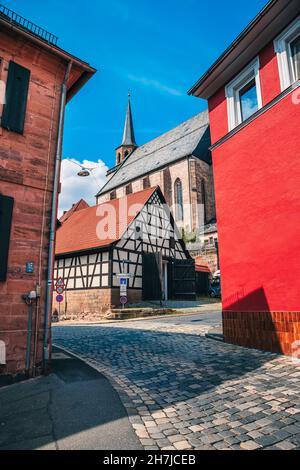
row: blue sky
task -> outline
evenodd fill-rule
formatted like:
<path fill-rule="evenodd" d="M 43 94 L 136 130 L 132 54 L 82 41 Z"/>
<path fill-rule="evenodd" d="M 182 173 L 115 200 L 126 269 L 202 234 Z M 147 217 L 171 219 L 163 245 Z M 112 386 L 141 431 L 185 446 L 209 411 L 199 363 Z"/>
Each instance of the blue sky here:
<path fill-rule="evenodd" d="M 206 108 L 206 102 L 187 95 L 187 91 L 202 74 L 265 4 L 267 0 L 252 0 L 248 3 L 237 0 L 222 1 L 192 0 L 88 0 L 46 0 L 1 0 L 5 5 L 59 36 L 59 45 L 97 68 L 99 72 L 70 103 L 67 110 L 64 143 L 64 156 L 81 160 L 96 161 L 101 158 L 108 166 L 113 166 L 115 157 L 114 150 L 121 140 L 128 90 L 132 91 L 132 104 L 137 142 L 141 145 Z"/>

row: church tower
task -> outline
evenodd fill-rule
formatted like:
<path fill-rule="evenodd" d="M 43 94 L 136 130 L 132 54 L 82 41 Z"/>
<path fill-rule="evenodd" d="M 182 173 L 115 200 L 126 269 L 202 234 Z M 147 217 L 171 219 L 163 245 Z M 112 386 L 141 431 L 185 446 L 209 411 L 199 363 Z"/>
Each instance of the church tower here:
<path fill-rule="evenodd" d="M 126 115 L 122 144 L 116 149 L 116 166 L 122 163 L 124 159 L 138 147 L 135 140 L 134 130 L 133 123 L 131 107 L 130 98 L 130 94 L 128 94 L 128 103 Z"/>

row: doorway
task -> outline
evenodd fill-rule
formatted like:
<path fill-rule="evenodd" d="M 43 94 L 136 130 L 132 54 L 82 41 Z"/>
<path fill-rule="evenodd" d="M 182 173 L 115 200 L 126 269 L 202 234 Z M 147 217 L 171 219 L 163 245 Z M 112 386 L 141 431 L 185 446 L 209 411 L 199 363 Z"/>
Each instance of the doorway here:
<path fill-rule="evenodd" d="M 163 300 L 165 301 L 169 300 L 168 287 L 169 278 L 168 277 L 168 261 L 163 260 L 162 265 L 162 288 Z"/>

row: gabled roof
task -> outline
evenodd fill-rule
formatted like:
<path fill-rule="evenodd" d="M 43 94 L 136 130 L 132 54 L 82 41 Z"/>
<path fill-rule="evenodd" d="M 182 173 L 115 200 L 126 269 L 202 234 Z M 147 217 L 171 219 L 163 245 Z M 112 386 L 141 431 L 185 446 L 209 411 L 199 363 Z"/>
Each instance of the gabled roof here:
<path fill-rule="evenodd" d="M 211 158 L 209 149 L 211 141 L 208 116 L 208 112 L 204 111 L 181 124 L 175 128 L 153 140 L 139 147 L 130 154 L 112 177 L 99 192 L 97 196 L 104 194 L 116 188 L 166 166 L 183 158 L 192 155 L 201 159 L 210 164 Z"/>
<path fill-rule="evenodd" d="M 59 221 L 62 225 L 73 213 L 87 208 L 90 207 L 88 203 L 85 200 L 81 199 L 76 203 L 74 204 L 73 205 L 69 210 L 65 212 L 59 220 Z"/>
<path fill-rule="evenodd" d="M 135 139 L 134 129 L 132 115 L 130 100 L 130 94 L 128 97 L 128 105 L 126 114 L 124 130 L 122 142 L 121 146 L 133 146 L 137 147 L 137 145 Z"/>
<path fill-rule="evenodd" d="M 108 246 L 120 239 L 135 218 L 154 192 L 158 189 L 156 187 L 128 195 L 122 198 L 113 200 L 96 206 L 91 207 L 75 212 L 58 228 L 56 238 L 56 255 L 66 254 L 81 251 L 86 251 L 102 247 Z M 97 235 L 97 227 L 107 219 L 108 213 L 108 209 L 110 218 L 115 216 L 115 224 L 110 225 L 115 229 L 105 238 L 99 238 Z M 121 212 L 123 207 L 127 207 L 127 211 Z"/>
<path fill-rule="evenodd" d="M 207 99 L 211 97 L 230 81 L 234 75 L 238 74 L 253 58 L 283 30 L 285 26 L 295 18 L 300 12 L 300 4 L 299 0 L 270 0 L 265 6 L 244 30 L 188 92 L 188 94 Z"/>

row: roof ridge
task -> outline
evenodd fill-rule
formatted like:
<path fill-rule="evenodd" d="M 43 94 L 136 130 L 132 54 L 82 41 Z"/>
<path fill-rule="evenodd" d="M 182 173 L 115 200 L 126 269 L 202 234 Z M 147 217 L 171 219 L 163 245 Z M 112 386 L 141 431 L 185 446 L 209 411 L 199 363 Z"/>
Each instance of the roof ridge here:
<path fill-rule="evenodd" d="M 64 223 L 66 223 L 74 216 L 78 214 L 83 214 L 85 211 L 97 208 L 101 206 L 106 204 L 113 203 L 122 199 L 137 195 L 138 194 L 146 192 L 151 190 L 152 188 L 152 192 L 151 195 L 159 187 L 157 184 L 156 186 L 152 186 L 148 188 L 138 191 L 134 193 L 127 194 L 123 196 L 122 197 L 107 201 L 87 207 L 79 211 L 74 211 L 70 216 Z"/>
<path fill-rule="evenodd" d="M 173 144 L 183 139 L 197 131 L 204 127 L 205 127 L 209 124 L 205 124 L 198 127 L 187 133 L 183 136 L 178 137 L 177 139 L 173 140 L 170 142 L 157 148 L 156 150 L 145 154 L 146 155 L 142 155 L 138 158 L 141 159 L 147 157 L 155 152 L 156 152 L 165 148 L 172 144 Z M 135 163 L 133 162 L 129 162 L 128 165 Z M 131 156 L 135 153 L 133 152 L 129 155 Z M 142 146 L 138 148 L 140 149 L 144 146 Z M 153 141 L 149 141 L 149 144 L 152 142 Z M 148 143 L 146 144 L 143 145 L 147 145 Z M 127 159 L 130 160 L 130 158 Z M 125 162 L 126 161 L 122 162 L 125 163 Z M 123 166 L 122 164 L 121 167 Z"/>

